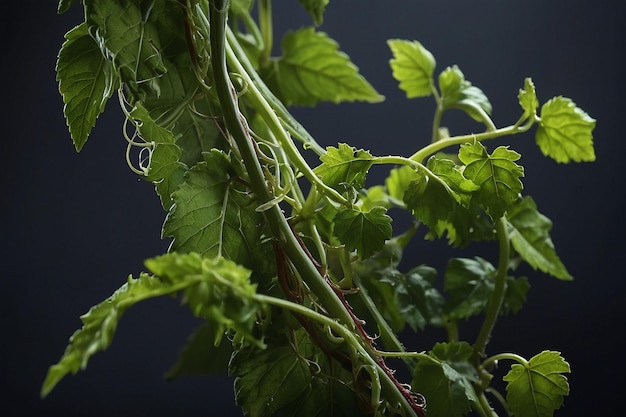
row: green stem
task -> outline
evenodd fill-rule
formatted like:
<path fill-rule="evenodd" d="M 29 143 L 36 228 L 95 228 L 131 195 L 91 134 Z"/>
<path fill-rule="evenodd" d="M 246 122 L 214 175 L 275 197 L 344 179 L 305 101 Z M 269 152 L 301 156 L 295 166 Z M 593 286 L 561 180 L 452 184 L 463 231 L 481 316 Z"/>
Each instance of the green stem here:
<path fill-rule="evenodd" d="M 333 318 L 327 317 L 300 305 L 281 299 L 261 295 L 257 295 L 257 299 L 291 310 L 312 318 L 332 328 L 335 332 L 346 340 L 350 340 L 350 345 L 359 352 L 361 358 L 377 370 L 382 386 L 394 404 L 400 404 L 408 415 L 416 415 L 406 398 L 400 393 L 391 377 L 382 370 L 374 358 L 375 352 L 367 352 L 363 346 L 364 342 L 355 334 L 355 324 L 350 314 L 337 295 L 321 275 L 294 235 L 279 207 L 273 205 L 265 213 L 273 233 L 284 249 L 288 257 L 304 280 L 318 297 L 323 306 Z M 228 0 L 215 0 L 210 11 L 210 29 L 211 59 L 216 91 L 222 110 L 226 127 L 239 147 L 243 161 L 249 173 L 251 189 L 262 204 L 270 200 L 271 196 L 266 188 L 262 168 L 256 156 L 252 140 L 246 128 L 244 127 L 226 65 L 225 35 Z"/>
<path fill-rule="evenodd" d="M 509 417 L 514 417 L 508 408 L 508 405 L 505 397 L 499 392 L 491 388 L 489 388 L 485 390 L 485 391 L 494 397 L 499 403 L 504 410 L 506 410 L 506 415 Z"/>
<path fill-rule="evenodd" d="M 510 255 L 510 243 L 507 231 L 506 218 L 503 216 L 495 222 L 496 232 L 499 244 L 499 256 L 498 265 L 494 279 L 495 283 L 493 292 L 487 305 L 486 316 L 478 336 L 474 344 L 473 351 L 474 358 L 477 364 L 484 352 L 498 317 L 504 297 L 506 289 L 506 280 Z"/>
<path fill-rule="evenodd" d="M 438 182 L 439 184 L 451 194 L 453 194 L 453 192 L 448 184 L 439 176 L 435 174 L 429 169 L 425 166 L 416 160 L 412 158 L 407 158 L 399 156 L 388 156 L 384 157 L 375 157 L 372 161 L 373 164 L 387 164 L 406 165 L 412 167 L 413 169 L 420 170 L 426 175 L 428 176 L 430 180 Z"/>
<path fill-rule="evenodd" d="M 449 342 L 458 342 L 459 340 L 459 329 L 458 324 L 456 320 L 451 320 L 447 319 L 445 322 L 445 327 L 447 335 L 447 338 Z"/>
<path fill-rule="evenodd" d="M 437 105 L 433 119 L 432 134 L 431 142 L 434 143 L 440 140 L 440 133 L 439 133 L 442 115 L 443 115 L 443 108 L 441 104 L 440 105 L 439 100 L 437 100 Z"/>
<path fill-rule="evenodd" d="M 252 17 L 249 13 L 244 13 L 241 17 L 245 26 L 246 30 L 251 34 L 254 40 L 259 46 L 260 50 L 264 51 L 266 47 L 264 38 L 259 28 L 256 23 Z"/>
<path fill-rule="evenodd" d="M 365 351 L 364 345 L 354 332 L 348 329 L 342 324 L 336 320 L 320 313 L 301 304 L 290 301 L 285 299 L 257 293 L 253 296 L 255 301 L 265 304 L 272 305 L 293 312 L 310 319 L 324 326 L 330 327 L 336 335 L 347 341 L 351 346 L 365 354 L 365 356 L 369 356 Z"/>
<path fill-rule="evenodd" d="M 336 337 L 337 335 L 354 350 L 354 355 L 360 360 L 367 362 L 368 365 L 377 370 L 381 385 L 383 389 L 390 397 L 386 399 L 392 404 L 400 404 L 408 416 L 415 416 L 415 413 L 406 399 L 397 389 L 396 385 L 387 374 L 381 370 L 378 364 L 374 359 L 370 350 L 356 334 L 334 319 L 319 313 L 302 305 L 280 298 L 259 294 L 255 294 L 254 299 L 259 302 L 272 305 L 294 312 L 317 322 L 322 325 L 330 328 Z"/>
<path fill-rule="evenodd" d="M 479 107 L 474 108 L 474 109 L 480 117 L 481 121 L 486 127 L 488 131 L 493 131 L 497 130 L 497 128 L 494 123 L 490 116 L 489 116 L 485 110 L 480 107 Z"/>
<path fill-rule="evenodd" d="M 321 193 L 332 200 L 342 205 L 350 206 L 350 204 L 342 195 L 332 188 L 327 186 L 313 171 L 297 149 L 292 140 L 283 127 L 275 111 L 267 101 L 258 87 L 239 60 L 237 55 L 229 44 L 225 47 L 229 62 L 247 84 L 248 89 L 247 93 L 249 98 L 253 105 L 275 136 L 281 147 L 288 157 L 291 162 L 311 183 L 316 185 Z"/>
<path fill-rule="evenodd" d="M 497 415 L 490 406 L 485 395 L 485 392 L 490 392 L 497 400 L 501 404 L 503 408 L 507 409 L 507 415 L 511 415 L 508 409 L 506 400 L 495 390 L 487 388 L 480 388 L 480 386 L 475 386 L 475 389 L 479 390 L 479 403 L 477 406 L 481 407 L 476 409 L 485 417 L 493 417 Z M 526 367 L 528 366 L 528 361 L 521 356 L 513 353 L 499 353 L 484 360 L 478 369 L 479 374 L 488 375 L 486 371 L 489 368 L 500 360 L 513 360 Z"/>
<path fill-rule="evenodd" d="M 305 149 L 310 149 L 318 155 L 323 155 L 325 151 L 308 132 L 289 112 L 280 100 L 278 100 L 265 84 L 247 57 L 233 32 L 228 27 L 226 32 L 229 48 L 232 48 L 234 55 L 237 59 L 238 65 L 241 65 L 256 88 L 260 92 L 276 115 L 285 125 L 285 128 L 300 141 L 301 141 Z"/>
<path fill-rule="evenodd" d="M 211 58 L 215 87 L 224 117 L 225 125 L 235 141 L 238 147 L 250 178 L 250 185 L 260 204 L 266 203 L 273 198 L 266 187 L 263 171 L 255 151 L 252 139 L 242 121 L 242 116 L 237 105 L 233 88 L 229 78 L 226 63 L 225 34 L 228 0 L 217 0 L 212 3 L 210 14 L 210 32 Z M 302 247 L 292 231 L 281 210 L 277 205 L 273 205 L 264 212 L 274 236 L 280 243 L 289 258 L 308 285 L 321 301 L 328 312 L 350 328 L 355 328 L 351 315 L 346 309 L 341 301 L 319 272 L 314 264 Z"/>
<path fill-rule="evenodd" d="M 361 282 L 358 274 L 353 274 L 352 277 L 353 283 L 358 290 L 358 295 L 375 321 L 378 328 L 383 345 L 387 351 L 391 350 L 396 352 L 387 352 L 384 356 L 397 356 L 392 353 L 395 353 L 403 360 L 408 369 L 412 372 L 414 370 L 417 363 L 416 359 L 408 355 L 403 345 L 382 315 L 372 299 L 370 297 Z"/>
<path fill-rule="evenodd" d="M 260 0 L 258 5 L 259 15 L 259 21 L 260 29 L 263 41 L 263 47 L 261 55 L 259 59 L 259 63 L 262 68 L 269 64 L 273 46 L 273 33 L 272 10 L 271 0 Z"/>
<path fill-rule="evenodd" d="M 431 143 L 437 142 L 441 139 L 440 130 L 443 113 L 448 109 L 444 105 L 444 101 L 435 87 L 433 85 L 432 92 L 437 105 L 433 119 Z M 479 117 L 481 122 L 485 125 L 488 131 L 493 131 L 498 130 L 490 116 L 479 106 L 473 107 L 473 109 Z"/>
<path fill-rule="evenodd" d="M 455 145 L 459 145 L 467 142 L 480 141 L 498 138 L 504 136 L 518 134 L 527 131 L 535 121 L 531 118 L 532 122 L 522 125 L 513 125 L 481 133 L 456 136 L 439 140 L 428 145 L 413 154 L 410 158 L 415 161 L 420 162 L 424 160 L 429 156 L 447 147 Z"/>
<path fill-rule="evenodd" d="M 511 360 L 515 361 L 524 366 L 528 366 L 528 361 L 523 357 L 517 354 L 511 353 L 500 353 L 490 357 L 486 359 L 482 362 L 482 368 L 486 368 L 493 363 L 497 362 L 501 360 Z"/>
<path fill-rule="evenodd" d="M 478 396 L 478 403 L 476 404 L 474 409 L 483 417 L 498 417 L 498 415 L 493 409 L 490 405 L 484 393 L 480 393 Z"/>
<path fill-rule="evenodd" d="M 417 169 L 425 167 L 421 163 L 413 159 L 400 156 L 388 155 L 390 156 L 377 156 L 373 158 L 372 163 L 382 165 L 380 164 L 399 165 L 408 165 Z"/>
<path fill-rule="evenodd" d="M 405 348 L 380 312 L 374 302 L 368 294 L 367 290 L 363 285 L 358 274 L 354 274 L 350 260 L 350 255 L 348 250 L 344 248 L 339 248 L 339 261 L 344 273 L 344 277 L 339 284 L 342 288 L 351 288 L 353 287 L 358 289 L 358 295 L 377 325 L 383 345 L 387 351 L 395 351 L 382 353 L 380 355 L 389 356 L 395 356 L 400 357 L 411 372 L 415 367 L 417 363 L 414 357 L 406 353 Z M 412 231 L 407 232 L 412 236 Z"/>

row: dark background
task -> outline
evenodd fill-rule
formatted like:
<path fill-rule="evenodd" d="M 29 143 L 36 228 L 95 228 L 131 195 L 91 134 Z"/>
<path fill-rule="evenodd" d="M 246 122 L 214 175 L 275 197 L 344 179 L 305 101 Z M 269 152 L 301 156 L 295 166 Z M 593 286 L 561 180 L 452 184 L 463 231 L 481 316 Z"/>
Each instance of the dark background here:
<path fill-rule="evenodd" d="M 530 134 L 505 141 L 523 155 L 525 193 L 533 196 L 540 210 L 554 221 L 552 237 L 559 254 L 576 280 L 565 282 L 528 270 L 531 287 L 528 303 L 518 315 L 504 318 L 497 327 L 488 352 L 513 351 L 529 357 L 545 349 L 559 350 L 572 366 L 571 392 L 558 416 L 614 415 L 621 411 L 624 365 L 621 347 L 626 290 L 623 271 L 624 238 L 622 160 L 625 149 L 623 131 L 625 89 L 622 58 L 625 50 L 624 7 L 621 2 L 598 2 L 564 0 L 411 2 L 407 1 L 332 1 L 321 29 L 336 39 L 378 91 L 388 99 L 382 104 L 321 105 L 318 109 L 295 109 L 294 113 L 324 147 L 343 141 L 379 154 L 409 154 L 427 142 L 434 105 L 432 99 L 406 100 L 390 75 L 387 38 L 419 39 L 437 57 L 437 72 L 457 63 L 470 81 L 484 90 L 494 107 L 493 118 L 500 127 L 514 122 L 520 114 L 516 96 L 525 76 L 533 77 L 541 103 L 558 94 L 570 97 L 598 121 L 595 134 L 597 162 L 564 166 L 542 157 Z M 165 252 L 168 242 L 159 239 L 164 214 L 150 185 L 137 179 L 124 162 L 125 143 L 121 133 L 122 118 L 116 101 L 112 99 L 80 155 L 75 152 L 66 129 L 54 73 L 55 58 L 65 32 L 82 20 L 80 6 L 59 17 L 54 2 L 21 3 L 19 11 L 2 14 L 4 95 L 2 169 L 2 282 L 0 374 L 3 382 L 0 413 L 6 416 L 195 415 L 234 416 L 231 381 L 221 378 L 187 378 L 168 384 L 161 379 L 197 321 L 173 300 L 153 300 L 127 311 L 110 350 L 93 357 L 86 372 L 64 379 L 45 401 L 38 397 L 48 367 L 59 359 L 72 332 L 80 326 L 79 316 L 116 290 L 129 274 L 141 272 L 143 259 Z M 295 29 L 309 22 L 296 1 L 275 1 L 276 30 Z M 420 263 L 440 265 L 444 244 L 418 245 L 409 258 Z M 479 127 L 453 114 L 444 120 L 456 134 Z M 429 349 L 430 341 L 420 335 L 409 343 L 412 349 Z M 471 248 L 464 256 L 480 255 Z"/>

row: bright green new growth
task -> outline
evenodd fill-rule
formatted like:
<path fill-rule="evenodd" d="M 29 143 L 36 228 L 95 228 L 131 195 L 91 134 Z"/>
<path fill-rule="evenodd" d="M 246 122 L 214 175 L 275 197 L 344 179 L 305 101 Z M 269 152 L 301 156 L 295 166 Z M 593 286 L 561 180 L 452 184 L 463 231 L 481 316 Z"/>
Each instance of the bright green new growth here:
<path fill-rule="evenodd" d="M 571 369 L 558 352 L 545 351 L 528 360 L 510 352 L 487 356 L 487 343 L 500 315 L 520 312 L 529 295 L 530 278 L 515 276 L 519 261 L 561 280 L 573 279 L 557 255 L 549 233 L 552 226 L 523 187 L 524 168 L 512 143 L 490 147 L 489 141 L 524 134 L 536 126 L 535 140 L 543 154 L 561 163 L 595 160 L 592 133 L 596 121 L 567 98 L 556 97 L 540 105 L 533 81 L 527 77 L 519 90 L 520 118 L 512 125 L 501 127 L 491 118 L 492 104 L 482 90 L 468 81 L 457 64 L 436 73 L 436 58 L 419 41 L 389 40 L 391 73 L 408 98 L 434 97 L 432 135 L 411 155 L 378 156 L 345 142 L 321 147 L 287 110 L 289 105 L 314 106 L 321 102 L 379 102 L 384 98 L 359 73 L 357 67 L 330 36 L 313 26 L 284 34 L 281 57 L 272 57 L 273 33 L 271 0 L 159 0 L 138 2 L 133 0 L 61 0 L 60 13 L 80 2 L 85 9 L 85 21 L 67 33 L 56 68 L 69 134 L 80 152 L 105 105 L 116 91 L 126 119 L 121 134 L 126 140 L 129 167 L 153 185 L 166 215 L 161 236 L 172 239 L 168 253 L 146 260 L 147 271 L 127 280 L 117 292 L 82 316 L 83 327 L 74 333 L 61 360 L 50 368 L 41 392 L 45 397 L 63 377 L 86 367 L 91 355 L 110 346 L 119 320 L 127 308 L 153 296 L 176 295 L 207 324 L 192 335 L 167 377 L 225 371 L 235 376 L 235 400 L 247 417 L 353 415 L 455 417 L 474 412 L 484 417 L 498 415 L 490 401 L 501 402 L 496 408 L 520 416 L 547 417 L 560 407 L 570 388 L 564 375 Z M 450 245 L 469 251 L 473 241 L 491 242 L 498 252 L 495 260 L 477 256 L 450 258 L 443 274 L 416 259 L 410 271 L 398 270 L 403 254 L 413 258 L 409 243 L 423 229 L 423 237 L 432 240 L 446 237 Z M 399 335 L 404 330 L 419 332 L 443 326 L 448 337 L 432 347 L 421 346 L 422 352 L 406 352 Z M 449 109 L 458 109 L 484 126 L 483 132 L 451 136 L 441 123 Z M 507 395 L 490 396 L 493 362 L 508 359 L 516 362 L 505 377 Z M 316 25 L 321 23 L 328 0 L 299 0 Z M 480 317 L 483 324 L 473 340 L 459 340 L 459 329 L 469 317 Z M 408 387 L 385 363 L 386 357 L 400 357 L 412 378 Z M 382 183 L 365 188 L 368 172 L 375 165 L 386 165 L 390 172 Z M 403 230 L 393 220 L 398 211 L 410 212 L 414 221 Z M 310 166 L 300 149 L 319 156 L 319 165 Z"/>
<path fill-rule="evenodd" d="M 566 378 L 561 374 L 570 372 L 570 365 L 561 357 L 559 352 L 544 351 L 532 357 L 528 362 L 523 361 L 512 366 L 511 370 L 503 379 L 509 383 L 507 387 L 507 401 L 512 411 L 519 417 L 538 417 L 552 414 L 554 410 L 560 408 L 563 402 L 563 396 L 569 394 L 569 388 Z"/>
<path fill-rule="evenodd" d="M 93 307 L 81 317 L 84 326 L 70 337 L 70 343 L 61 361 L 50 368 L 42 389 L 42 395 L 47 395 L 58 382 L 68 373 L 74 373 L 85 368 L 90 357 L 95 353 L 106 349 L 111 343 L 118 323 L 125 311 L 136 303 L 150 298 L 179 293 L 184 295 L 184 299 L 195 316 L 202 317 L 215 324 L 219 330 L 215 335 L 217 344 L 223 333 L 222 329 L 236 327 L 245 333 L 249 333 L 261 305 L 254 302 L 255 285 L 249 282 L 250 272 L 230 261 L 220 258 L 203 258 L 196 254 L 178 255 L 173 253 L 147 260 L 145 265 L 159 277 L 143 273 L 136 279 L 129 277 L 126 283 L 104 302 Z"/>
<path fill-rule="evenodd" d="M 309 27 L 285 34 L 282 45 L 283 55 L 273 62 L 272 75 L 268 78 L 270 86 L 274 87 L 278 97 L 286 105 L 304 105 L 311 106 L 323 101 L 328 101 L 334 103 L 356 101 L 378 102 L 384 100 L 365 79 L 359 74 L 356 66 L 350 61 L 349 57 L 338 50 L 338 44 L 328 37 L 325 33 L 317 32 L 313 28 Z"/>

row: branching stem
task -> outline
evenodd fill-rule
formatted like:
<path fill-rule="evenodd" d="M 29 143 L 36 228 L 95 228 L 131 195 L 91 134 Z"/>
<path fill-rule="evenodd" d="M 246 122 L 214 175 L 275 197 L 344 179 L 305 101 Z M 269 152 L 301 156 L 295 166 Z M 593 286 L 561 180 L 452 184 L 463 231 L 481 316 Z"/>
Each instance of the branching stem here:
<path fill-rule="evenodd" d="M 319 313 L 302 305 L 280 298 L 259 294 L 255 294 L 254 299 L 259 302 L 278 307 L 301 315 L 317 322 L 332 331 L 336 339 L 349 344 L 353 351 L 353 355 L 357 356 L 360 361 L 364 361 L 373 369 L 379 369 L 379 362 L 373 358 L 371 350 L 365 342 L 352 331 L 347 328 L 336 320 Z M 397 389 L 396 385 L 385 372 L 380 371 L 376 373 L 380 379 L 380 384 L 389 396 L 388 400 L 393 403 L 400 404 L 408 415 L 416 415 L 411 406 L 406 399 Z"/>
<path fill-rule="evenodd" d="M 280 100 L 277 99 L 258 74 L 248 59 L 232 30 L 226 27 L 227 45 L 228 48 L 227 55 L 230 64 L 240 66 L 244 68 L 245 72 L 256 88 L 272 110 L 279 121 L 283 123 L 286 129 L 298 139 L 302 142 L 305 149 L 310 149 L 318 155 L 323 155 L 325 151 L 308 132 L 289 112 Z M 234 56 L 236 62 L 232 61 L 231 56 Z M 233 55 L 230 53 L 232 48 Z"/>
<path fill-rule="evenodd" d="M 456 136 L 442 139 L 429 144 L 413 154 L 410 158 L 415 161 L 421 162 L 431 155 L 448 147 L 474 141 L 480 141 L 499 138 L 504 136 L 513 135 L 525 132 L 534 124 L 534 119 L 531 119 L 531 122 L 526 124 L 520 125 L 517 124 L 481 133 Z"/>
<path fill-rule="evenodd" d="M 212 3 L 210 14 L 211 34 L 210 38 L 212 67 L 214 76 L 215 87 L 222 109 L 226 126 L 236 142 L 249 175 L 251 187 L 260 204 L 266 203 L 273 198 L 267 190 L 262 168 L 254 150 L 253 141 L 242 122 L 242 116 L 236 103 L 226 65 L 225 33 L 227 10 L 227 0 L 220 0 Z M 299 243 L 294 235 L 279 206 L 273 205 L 264 212 L 273 233 L 306 282 L 320 299 L 324 300 L 324 305 L 331 315 L 337 318 L 346 325 L 353 325 L 352 318 L 334 292 L 328 285 Z"/>
<path fill-rule="evenodd" d="M 281 299 L 269 299 L 265 296 L 259 295 L 260 300 L 295 311 L 307 317 L 311 317 L 330 327 L 339 336 L 350 341 L 352 348 L 361 352 L 362 360 L 369 362 L 377 369 L 382 385 L 393 403 L 398 404 L 410 415 L 417 415 L 410 403 L 400 391 L 390 375 L 381 368 L 380 358 L 373 352 L 364 351 L 365 344 L 354 332 L 354 322 L 351 315 L 332 288 L 328 285 L 294 235 L 279 207 L 271 205 L 265 213 L 273 233 L 284 249 L 287 255 L 304 280 L 318 297 L 325 308 L 333 318 L 329 318 L 300 305 Z M 226 126 L 240 150 L 243 161 L 249 173 L 251 187 L 262 205 L 272 198 L 266 187 L 262 168 L 256 155 L 251 136 L 243 124 L 226 66 L 226 53 L 225 36 L 228 0 L 217 0 L 211 4 L 210 17 L 210 28 L 211 60 L 216 92 L 221 104 Z"/>
<path fill-rule="evenodd" d="M 256 109 L 267 124 L 269 129 L 274 133 L 281 147 L 295 167 L 310 181 L 318 187 L 319 191 L 327 197 L 336 202 L 343 205 L 349 206 L 349 202 L 340 194 L 335 190 L 324 183 L 313 171 L 296 148 L 293 142 L 283 127 L 278 117 L 248 73 L 241 63 L 230 45 L 226 44 L 225 48 L 229 63 L 244 81 L 248 84 L 250 99 L 255 105 Z"/>

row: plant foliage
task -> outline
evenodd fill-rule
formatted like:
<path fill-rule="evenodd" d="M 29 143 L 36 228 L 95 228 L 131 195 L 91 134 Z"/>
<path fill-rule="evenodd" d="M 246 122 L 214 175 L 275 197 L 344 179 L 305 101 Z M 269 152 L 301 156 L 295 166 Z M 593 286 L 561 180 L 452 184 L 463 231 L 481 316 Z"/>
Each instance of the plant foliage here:
<path fill-rule="evenodd" d="M 273 57 L 272 0 L 60 0 L 59 13 L 82 5 L 86 19 L 68 32 L 59 53 L 56 71 L 70 135 L 77 151 L 83 149 L 108 100 L 116 94 L 126 119 L 119 134 L 126 139 L 129 168 L 154 187 L 166 214 L 161 236 L 172 240 L 168 252 L 145 261 L 146 271 L 128 279 L 112 296 L 82 315 L 83 327 L 74 333 L 61 360 L 50 368 L 41 390 L 44 397 L 67 375 L 85 368 L 92 355 L 110 346 L 123 312 L 146 298 L 177 295 L 205 324 L 190 337 L 167 377 L 227 372 L 235 376 L 234 397 L 245 416 L 464 416 L 473 411 L 482 416 L 495 415 L 497 408 L 521 417 L 549 417 L 560 407 L 569 390 L 566 375 L 571 369 L 559 352 L 545 351 L 527 360 L 512 352 L 487 354 L 487 343 L 500 315 L 520 312 L 529 293 L 529 279 L 516 274 L 520 262 L 563 281 L 573 279 L 556 253 L 550 234 L 551 224 L 522 186 L 525 170 L 512 144 L 491 143 L 514 135 L 533 136 L 542 153 L 560 163 L 594 161 L 593 119 L 570 99 L 559 95 L 541 105 L 531 78 L 522 80 L 518 95 L 520 117 L 513 125 L 501 126 L 491 118 L 492 104 L 482 90 L 468 81 L 457 64 L 436 73 L 435 55 L 417 40 L 389 39 L 391 73 L 408 99 L 431 96 L 435 103 L 431 137 L 411 155 L 378 155 L 344 142 L 321 147 L 289 111 L 289 107 L 360 101 L 372 103 L 384 100 L 330 35 L 318 30 L 329 0 L 299 0 L 312 19 L 311 26 L 282 34 L 282 55 Z M 478 256 L 450 258 L 444 272 L 416 262 L 408 272 L 398 267 L 418 229 L 429 240 L 447 238 L 450 245 L 468 250 L 473 242 L 485 241 L 497 250 L 496 259 Z M 421 332 L 433 327 L 445 328 L 449 337 L 419 352 L 406 351 L 399 335 Z M 484 126 L 483 132 L 451 136 L 441 123 L 442 115 L 453 108 Z M 488 396 L 495 390 L 493 364 L 504 359 L 515 362 L 503 379 L 507 395 Z M 471 316 L 483 321 L 474 339 L 458 340 L 458 328 Z M 366 187 L 369 170 L 376 164 L 389 168 L 383 183 Z M 411 381 L 399 381 L 387 358 L 400 358 Z M 391 214 L 401 211 L 411 214 L 413 222 L 400 231 Z"/>

